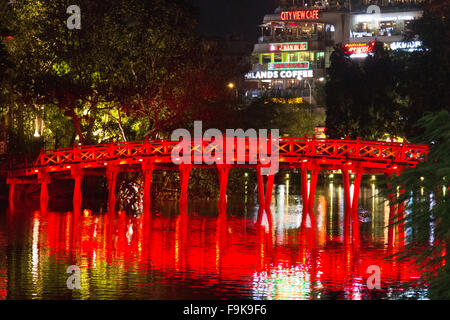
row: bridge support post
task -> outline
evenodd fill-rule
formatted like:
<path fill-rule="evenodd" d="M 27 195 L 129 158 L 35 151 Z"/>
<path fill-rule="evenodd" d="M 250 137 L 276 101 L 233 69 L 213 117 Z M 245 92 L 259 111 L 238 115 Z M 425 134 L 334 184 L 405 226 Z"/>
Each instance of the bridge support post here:
<path fill-rule="evenodd" d="M 257 179 L 258 197 L 259 207 L 257 221 L 257 225 L 261 225 L 264 212 L 266 212 L 267 219 L 269 224 L 270 229 L 272 225 L 272 218 L 271 211 L 270 207 L 273 190 L 274 178 L 275 174 L 270 172 L 267 176 L 266 189 L 264 193 L 264 181 L 262 173 L 262 167 L 257 165 Z"/>
<path fill-rule="evenodd" d="M 357 210 L 359 201 L 360 185 L 363 173 L 361 170 L 357 170 L 354 183 L 353 197 L 351 197 L 349 169 L 342 169 L 344 189 L 344 201 L 345 205 L 344 224 L 344 241 L 348 240 L 350 229 L 350 221 L 351 219 L 352 239 L 357 242 L 359 238 L 359 220 Z"/>
<path fill-rule="evenodd" d="M 150 215 L 151 209 L 151 189 L 152 177 L 154 169 L 154 166 L 153 161 L 147 159 L 142 165 L 142 169 L 144 178 L 143 203 L 143 211 L 146 215 Z"/>
<path fill-rule="evenodd" d="M 226 196 L 228 180 L 230 170 L 230 166 L 228 165 L 217 165 L 218 172 L 219 176 L 219 184 L 220 188 L 219 203 L 219 215 L 226 215 L 227 207 L 227 196 Z"/>
<path fill-rule="evenodd" d="M 181 190 L 179 203 L 180 213 L 187 213 L 187 203 L 188 205 L 187 195 L 189 179 L 190 172 L 192 168 L 192 166 L 190 165 L 181 163 L 179 166 Z"/>
<path fill-rule="evenodd" d="M 395 191 L 388 195 L 390 209 L 389 211 L 388 234 L 388 247 L 391 248 L 394 246 L 394 237 L 396 227 L 397 229 L 397 238 L 401 247 L 404 243 L 405 237 L 406 237 L 405 230 L 405 221 L 403 221 L 405 218 L 405 206 L 404 202 L 399 202 L 395 200 L 402 196 L 405 191 L 401 186 L 399 192 Z M 386 174 L 389 179 L 393 177 L 391 173 Z M 388 189 L 393 189 L 392 185 L 388 183 Z"/>
<path fill-rule="evenodd" d="M 349 236 L 350 227 L 351 209 L 351 204 L 350 199 L 351 201 L 350 192 L 350 188 L 349 171 L 343 168 L 342 173 L 343 177 L 344 197 L 344 241 L 347 241 Z"/>
<path fill-rule="evenodd" d="M 395 225 L 394 227 L 395 219 L 395 214 L 396 208 L 395 204 L 393 204 L 395 200 L 395 195 L 393 194 L 388 195 L 389 201 L 389 212 L 388 231 L 388 247 L 392 247 L 394 242 L 394 231 Z M 387 187 L 390 188 L 390 186 Z"/>
<path fill-rule="evenodd" d="M 406 236 L 405 229 L 405 220 L 404 222 L 405 216 L 405 206 L 404 202 L 402 202 L 398 204 L 397 211 L 397 218 L 399 222 L 398 227 L 399 243 L 401 246 L 405 243 L 404 242 Z M 399 196 L 400 198 L 404 193 L 405 192 L 404 188 L 400 187 Z"/>
<path fill-rule="evenodd" d="M 9 198 L 8 196 L 9 202 L 9 207 L 10 211 L 14 211 L 14 197 L 15 185 L 16 185 L 14 180 L 10 181 L 8 179 L 9 189 Z"/>
<path fill-rule="evenodd" d="M 116 184 L 117 180 L 117 176 L 119 172 L 119 168 L 115 166 L 108 166 L 106 170 L 106 174 L 108 189 L 108 210 L 110 213 L 114 213 L 115 211 L 116 198 L 115 193 Z"/>
<path fill-rule="evenodd" d="M 40 198 L 40 204 L 41 212 L 43 213 L 47 211 L 48 202 L 49 200 L 48 189 L 48 185 L 51 181 L 50 176 L 45 170 L 41 170 L 38 174 L 38 181 L 41 185 Z"/>
<path fill-rule="evenodd" d="M 82 193 L 81 186 L 83 175 L 83 171 L 77 166 L 78 167 L 74 167 L 71 171 L 72 178 L 73 178 L 75 183 L 74 185 L 73 202 L 73 206 L 74 214 L 78 214 L 81 212 L 82 200 Z"/>
<path fill-rule="evenodd" d="M 257 180 L 258 200 L 259 207 L 258 211 L 257 224 L 261 224 L 263 213 L 264 215 L 265 207 L 264 186 L 263 176 L 262 176 L 260 167 L 257 167 Z"/>
<path fill-rule="evenodd" d="M 316 189 L 319 170 L 314 168 L 311 173 L 310 186 L 308 190 L 308 176 L 307 178 L 308 171 L 306 166 L 302 166 L 301 171 L 301 183 L 302 195 L 303 209 L 301 227 L 302 231 L 305 228 L 307 216 L 309 216 L 312 230 L 315 230 L 316 223 L 315 218 L 313 211 L 315 196 L 315 191 Z"/>
<path fill-rule="evenodd" d="M 357 210 L 358 208 L 360 190 L 360 186 L 363 173 L 364 172 L 362 172 L 358 170 L 355 175 L 354 188 L 352 203 L 352 236 L 355 241 L 359 240 L 359 219 Z"/>

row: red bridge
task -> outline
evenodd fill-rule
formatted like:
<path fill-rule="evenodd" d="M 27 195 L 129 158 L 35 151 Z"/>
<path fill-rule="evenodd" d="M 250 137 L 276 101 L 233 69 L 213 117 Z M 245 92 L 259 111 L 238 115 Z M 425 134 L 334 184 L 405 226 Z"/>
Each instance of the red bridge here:
<path fill-rule="evenodd" d="M 14 209 L 14 188 L 16 184 L 24 184 L 37 183 L 41 184 L 40 206 L 46 208 L 48 201 L 47 185 L 54 179 L 74 179 L 75 183 L 73 202 L 74 211 L 81 211 L 81 182 L 84 175 L 101 174 L 106 176 L 109 191 L 108 204 L 110 211 L 114 211 L 116 178 L 119 172 L 130 171 L 142 171 L 144 178 L 144 190 L 143 207 L 145 212 L 150 210 L 150 192 L 153 170 L 179 170 L 181 187 L 180 204 L 180 211 L 187 209 L 187 193 L 190 170 L 194 168 L 218 168 L 220 189 L 219 204 L 219 214 L 226 213 L 226 192 L 229 172 L 232 167 L 256 168 L 257 174 L 259 209 L 258 221 L 261 222 L 264 211 L 270 217 L 270 208 L 275 172 L 268 171 L 265 192 L 263 169 L 271 166 L 259 153 L 261 149 L 267 150 L 267 157 L 276 155 L 280 168 L 289 169 L 299 168 L 301 172 L 301 180 L 303 205 L 302 226 L 306 225 L 306 217 L 309 216 L 311 224 L 315 224 L 313 205 L 318 174 L 322 170 L 341 170 L 343 175 L 345 207 L 344 231 L 350 232 L 350 218 L 352 222 L 352 234 L 356 237 L 359 233 L 357 210 L 361 179 L 364 173 L 374 173 L 397 174 L 407 167 L 413 167 L 426 158 L 428 147 L 424 146 L 399 143 L 352 140 L 337 140 L 309 138 L 305 137 L 257 140 L 249 138 L 225 138 L 222 143 L 212 140 L 193 140 L 188 146 L 188 154 L 182 154 L 184 160 L 192 160 L 175 164 L 172 160 L 172 151 L 178 151 L 180 141 L 167 140 L 141 141 L 77 147 L 43 151 L 33 164 L 9 168 L 7 181 L 10 186 L 9 200 L 10 208 Z M 203 162 L 194 163 L 205 152 L 210 152 L 220 161 L 219 155 L 223 155 L 225 164 L 209 165 Z M 349 172 L 355 173 L 353 198 L 350 193 Z M 245 152 L 245 163 L 238 164 L 236 160 Z M 391 206 L 391 219 L 395 214 L 395 208 Z M 308 187 L 308 172 L 312 176 Z M 402 212 L 402 206 L 398 206 L 398 213 Z"/>

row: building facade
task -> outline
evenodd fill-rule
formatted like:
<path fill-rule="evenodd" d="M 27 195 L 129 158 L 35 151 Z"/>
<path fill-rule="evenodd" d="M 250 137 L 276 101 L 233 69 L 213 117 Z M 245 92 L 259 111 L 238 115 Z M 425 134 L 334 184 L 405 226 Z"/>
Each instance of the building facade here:
<path fill-rule="evenodd" d="M 260 27 L 261 33 L 258 41 L 254 46 L 251 60 L 252 68 L 245 76 L 246 86 L 246 97 L 251 98 L 270 97 L 303 98 L 303 100 L 314 104 L 313 91 L 318 82 L 326 81 L 326 70 L 329 66 L 331 53 L 336 45 L 342 44 L 352 58 L 360 58 L 369 55 L 376 41 L 383 42 L 388 49 L 403 49 L 414 50 L 420 45 L 417 41 L 410 43 L 403 43 L 403 35 L 409 23 L 423 14 L 420 8 L 420 0 L 356 0 L 352 1 L 290 0 L 280 0 L 280 5 L 273 14 L 266 14 Z"/>

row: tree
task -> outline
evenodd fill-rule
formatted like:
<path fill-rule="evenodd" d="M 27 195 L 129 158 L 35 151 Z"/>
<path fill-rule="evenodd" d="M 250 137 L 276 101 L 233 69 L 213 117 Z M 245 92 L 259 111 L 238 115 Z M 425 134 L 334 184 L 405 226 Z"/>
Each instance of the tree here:
<path fill-rule="evenodd" d="M 300 104 L 278 103 L 270 101 L 258 100 L 254 102 L 247 108 L 239 112 L 240 125 L 245 129 L 253 128 L 257 130 L 260 129 L 279 129 L 280 136 L 287 135 L 293 137 L 301 137 L 306 134 L 310 136 L 315 132 L 315 127 L 323 124 L 323 121 L 320 115 L 313 112 L 308 104 Z"/>
<path fill-rule="evenodd" d="M 423 50 L 406 57 L 399 90 L 407 99 L 407 125 L 406 130 L 409 136 L 417 136 L 411 140 L 416 143 L 430 145 L 430 151 L 426 161 L 413 168 L 406 169 L 392 181 L 392 186 L 401 186 L 405 192 L 396 202 L 407 201 L 406 227 L 411 230 L 406 247 L 400 254 L 400 258 L 413 258 L 422 269 L 425 278 L 430 282 L 429 291 L 430 298 L 439 299 L 450 299 L 450 267 L 448 262 L 450 257 L 450 215 L 449 198 L 450 190 L 448 184 L 450 177 L 450 116 L 449 112 L 450 102 L 449 84 L 450 64 L 450 2 L 442 0 L 432 0 L 425 3 L 423 17 L 411 23 L 410 40 L 416 33 L 423 42 Z M 397 190 L 391 189 L 386 191 L 386 197 Z"/>
<path fill-rule="evenodd" d="M 399 94 L 403 96 L 407 102 L 407 111 L 405 114 L 405 118 L 407 125 L 405 129 L 407 137 L 413 137 L 421 133 L 421 128 L 416 126 L 417 121 L 428 112 L 438 112 L 443 109 L 449 110 L 450 102 L 450 80 L 449 76 L 450 72 L 450 2 L 443 0 L 427 0 L 423 6 L 423 16 L 419 19 L 412 21 L 408 26 L 409 29 L 406 35 L 406 40 L 413 40 L 418 36 L 423 44 L 423 50 L 409 54 L 403 59 L 406 60 L 399 76 L 399 86 L 398 90 Z"/>
<path fill-rule="evenodd" d="M 8 22 L 15 35 L 10 48 L 16 66 L 14 82 L 23 102 L 28 108 L 39 110 L 41 106 L 57 106 L 72 123 L 73 128 L 67 128 L 67 135 L 72 136 L 72 143 L 77 135 L 81 144 L 88 144 L 111 138 L 125 140 L 142 138 L 145 134 L 154 138 L 167 136 L 172 130 L 201 115 L 211 113 L 211 106 L 222 105 L 226 108 L 215 107 L 215 111 L 226 110 L 231 103 L 230 96 L 226 92 L 226 78 L 236 70 L 232 66 L 222 64 L 220 52 L 212 45 L 195 37 L 194 33 L 196 22 L 192 9 L 183 1 L 155 0 L 114 0 L 106 2 L 82 0 L 78 4 L 81 9 L 81 29 L 69 30 L 66 25 L 68 1 L 63 0 L 47 1 L 33 1 L 17 0 Z M 57 124 L 52 133 L 59 132 L 61 125 Z M 223 68 L 230 72 L 218 72 Z M 55 137 L 54 141 L 63 141 Z"/>
<path fill-rule="evenodd" d="M 430 144 L 430 151 L 426 161 L 419 164 L 414 168 L 407 168 L 398 176 L 393 178 L 391 183 L 393 187 L 385 192 L 386 197 L 397 192 L 396 185 L 404 189 L 403 195 L 399 197 L 396 203 L 406 202 L 407 217 L 404 225 L 411 230 L 406 246 L 400 254 L 400 258 L 414 258 L 418 266 L 422 268 L 425 278 L 431 282 L 429 294 L 431 298 L 450 299 L 450 268 L 448 262 L 450 258 L 450 216 L 450 189 L 448 185 L 450 178 L 450 160 L 448 156 L 450 152 L 450 115 L 448 111 L 443 110 L 438 113 L 425 115 L 419 122 L 420 127 L 424 130 L 423 134 L 412 141 L 419 144 Z"/>
<path fill-rule="evenodd" d="M 348 135 L 353 138 L 360 137 L 364 139 L 379 139 L 388 134 L 392 136 L 401 135 L 403 131 L 403 108 L 400 98 L 395 91 L 396 83 L 396 68 L 389 55 L 384 49 L 382 43 L 376 43 L 373 56 L 369 56 L 362 62 L 358 62 L 348 56 L 343 47 L 337 46 L 331 57 L 331 65 L 328 71 L 328 80 L 325 86 L 327 117 L 326 121 L 327 133 L 331 138 L 340 138 Z"/>

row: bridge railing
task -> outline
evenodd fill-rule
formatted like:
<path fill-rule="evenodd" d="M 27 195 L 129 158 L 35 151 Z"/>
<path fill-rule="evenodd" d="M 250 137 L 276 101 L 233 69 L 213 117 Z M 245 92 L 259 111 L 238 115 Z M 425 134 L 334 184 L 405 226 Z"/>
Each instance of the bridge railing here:
<path fill-rule="evenodd" d="M 195 157 L 206 151 L 211 151 L 220 153 L 227 150 L 226 145 L 232 145 L 233 155 L 225 154 L 226 157 L 236 157 L 237 147 L 245 146 L 245 158 L 250 159 L 256 157 L 255 152 L 259 152 L 264 147 L 267 151 L 268 157 L 278 151 L 280 158 L 288 159 L 305 157 L 332 158 L 393 162 L 408 164 L 414 164 L 425 160 L 428 150 L 427 146 L 375 141 L 322 139 L 306 138 L 286 138 L 261 140 L 245 138 L 226 138 L 221 142 L 209 140 L 193 140 L 188 148 L 193 161 Z M 98 162 L 110 160 L 143 156 L 170 157 L 174 148 L 181 148 L 180 141 L 163 140 L 124 142 L 87 146 L 78 146 L 71 148 L 42 151 L 33 167 L 40 167 L 85 162 Z M 252 148 L 256 143 L 256 149 Z M 181 156 L 185 154 L 180 151 Z"/>

